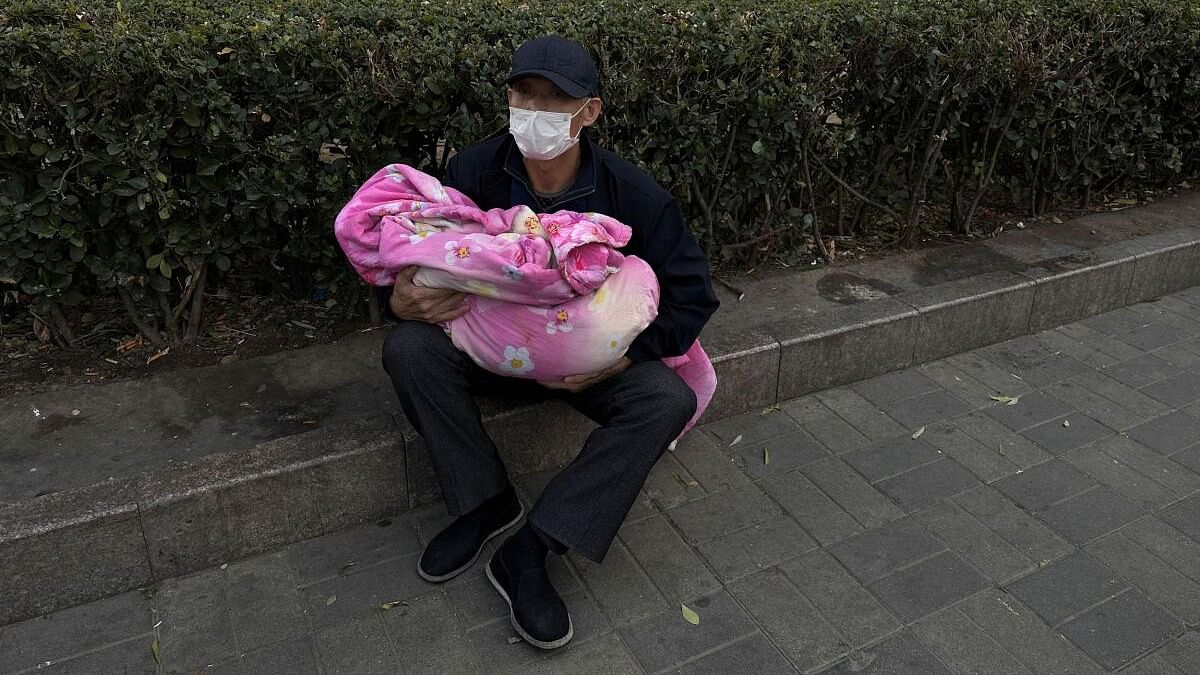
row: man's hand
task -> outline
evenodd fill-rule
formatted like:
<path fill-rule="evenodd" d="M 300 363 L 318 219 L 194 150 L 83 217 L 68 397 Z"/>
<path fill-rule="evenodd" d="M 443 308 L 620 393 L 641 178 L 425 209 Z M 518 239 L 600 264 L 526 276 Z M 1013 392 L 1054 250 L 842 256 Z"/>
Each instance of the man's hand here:
<path fill-rule="evenodd" d="M 400 270 L 397 276 L 393 291 L 389 299 L 389 306 L 395 317 L 406 320 L 415 320 L 433 324 L 458 318 L 469 310 L 464 294 L 453 290 L 421 287 L 414 284 L 412 279 L 420 267 L 410 265 Z"/>
<path fill-rule="evenodd" d="M 540 382 L 543 386 L 554 389 L 560 389 L 576 393 L 613 376 L 627 369 L 633 362 L 630 358 L 623 356 L 617 363 L 603 370 L 589 374 L 570 376 L 561 381 L 546 381 Z"/>

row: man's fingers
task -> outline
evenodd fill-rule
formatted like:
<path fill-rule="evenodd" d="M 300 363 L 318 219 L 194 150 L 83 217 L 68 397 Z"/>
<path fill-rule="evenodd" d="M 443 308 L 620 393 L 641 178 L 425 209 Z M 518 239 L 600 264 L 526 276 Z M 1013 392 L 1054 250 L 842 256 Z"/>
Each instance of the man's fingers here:
<path fill-rule="evenodd" d="M 397 276 L 411 283 L 415 275 L 419 270 L 419 266 L 411 265 L 400 269 Z"/>

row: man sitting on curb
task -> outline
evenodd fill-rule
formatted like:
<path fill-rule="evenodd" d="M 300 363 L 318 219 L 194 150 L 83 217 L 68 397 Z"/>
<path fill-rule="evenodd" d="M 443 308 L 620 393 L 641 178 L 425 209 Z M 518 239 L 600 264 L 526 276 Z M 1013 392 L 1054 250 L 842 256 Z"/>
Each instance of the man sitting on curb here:
<path fill-rule="evenodd" d="M 632 227 L 632 240 L 621 252 L 643 258 L 655 271 L 662 288 L 658 318 L 634 341 L 619 363 L 603 371 L 539 384 L 486 373 L 455 347 L 437 324 L 467 311 L 461 293 L 414 286 L 415 267 L 403 270 L 393 287 L 378 287 L 389 318 L 399 321 L 384 341 L 383 362 L 409 421 L 425 440 L 449 513 L 458 518 L 431 540 L 418 560 L 418 574 L 432 582 L 447 581 L 472 566 L 487 541 L 518 523 L 525 514 L 494 444 L 485 431 L 472 393 L 549 389 L 600 425 L 588 438 L 576 458 L 550 481 L 531 510 L 526 523 L 502 543 L 486 567 L 487 577 L 509 605 L 513 626 L 529 643 L 547 650 L 565 645 L 574 634 L 568 611 L 546 573 L 546 553 L 573 550 L 600 563 L 655 462 L 694 414 L 695 394 L 659 359 L 684 354 L 718 306 L 705 257 L 686 226 L 679 204 L 646 173 L 591 142 L 585 132 L 600 116 L 599 79 L 595 64 L 583 45 L 549 35 L 529 41 L 516 51 L 508 80 L 509 132 L 463 150 L 450 160 L 444 184 L 460 190 L 484 209 L 526 204 L 539 213 L 567 210 L 605 213 Z"/>

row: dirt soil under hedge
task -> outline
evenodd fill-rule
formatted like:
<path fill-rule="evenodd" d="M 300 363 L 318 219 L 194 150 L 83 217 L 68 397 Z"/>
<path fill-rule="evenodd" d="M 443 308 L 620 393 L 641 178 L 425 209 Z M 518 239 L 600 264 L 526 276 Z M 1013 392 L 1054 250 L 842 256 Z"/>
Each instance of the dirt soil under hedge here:
<path fill-rule="evenodd" d="M 235 277 L 205 296 L 205 329 L 193 344 L 172 346 L 163 354 L 138 337 L 115 298 L 89 308 L 78 308 L 69 316 L 77 332 L 76 348 L 62 348 L 37 335 L 32 324 L 0 324 L 0 397 L 40 392 L 87 383 L 103 383 L 144 378 L 159 373 L 223 363 L 318 344 L 329 344 L 348 334 L 386 328 L 370 323 L 365 301 L 351 310 L 339 304 L 256 293 L 253 284 Z M 936 234 L 922 240 L 921 247 L 936 247 L 993 236 L 1016 227 L 1032 228 L 1069 219 L 1088 212 L 1117 210 L 1151 202 L 1157 197 L 1192 187 L 1186 181 L 1176 186 L 1113 196 L 1090 210 L 1062 209 L 1035 219 L 981 208 L 975 224 L 985 235 L 970 237 Z M 789 272 L 801 265 L 812 266 L 815 260 L 812 255 L 789 262 L 779 260 L 749 268 L 717 264 L 714 272 L 720 283 L 736 289 L 740 279 L 760 279 Z M 897 249 L 881 238 L 834 239 L 833 266 L 895 254 Z"/>

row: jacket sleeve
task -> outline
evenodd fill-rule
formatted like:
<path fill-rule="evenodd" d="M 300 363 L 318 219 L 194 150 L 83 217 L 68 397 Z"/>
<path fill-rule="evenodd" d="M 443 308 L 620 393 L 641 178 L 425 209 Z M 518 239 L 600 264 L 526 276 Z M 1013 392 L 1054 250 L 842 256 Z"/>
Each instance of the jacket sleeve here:
<path fill-rule="evenodd" d="M 379 301 L 381 317 L 392 322 L 401 321 L 391 310 L 389 300 L 395 285 L 382 285 L 372 287 Z M 441 181 L 443 186 L 453 187 L 465 193 L 465 189 L 461 186 L 458 171 L 457 156 L 452 156 L 447 163 L 446 174 Z"/>
<path fill-rule="evenodd" d="M 706 257 L 688 228 L 677 200 L 671 199 L 656 215 L 641 253 L 646 262 L 655 270 L 660 286 L 660 303 L 658 316 L 632 343 L 626 354 L 633 362 L 638 362 L 681 355 L 688 350 L 719 305 L 713 286 Z"/>

